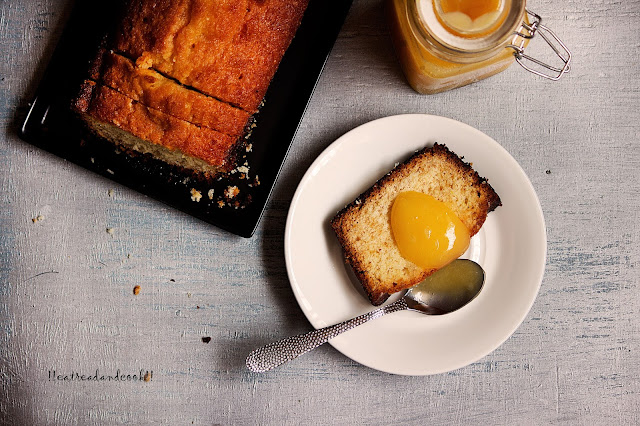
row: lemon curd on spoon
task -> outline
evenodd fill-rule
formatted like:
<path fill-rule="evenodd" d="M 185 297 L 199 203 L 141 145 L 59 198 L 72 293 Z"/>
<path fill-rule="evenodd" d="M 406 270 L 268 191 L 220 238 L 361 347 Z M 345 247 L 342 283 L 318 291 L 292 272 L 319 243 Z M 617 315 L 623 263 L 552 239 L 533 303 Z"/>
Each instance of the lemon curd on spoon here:
<path fill-rule="evenodd" d="M 414 191 L 407 191 L 399 194 L 394 201 L 391 210 L 391 227 L 394 239 L 402 256 L 413 263 L 425 269 L 439 269 L 461 256 L 468 248 L 470 241 L 470 233 L 464 224 L 446 204 L 429 195 Z"/>

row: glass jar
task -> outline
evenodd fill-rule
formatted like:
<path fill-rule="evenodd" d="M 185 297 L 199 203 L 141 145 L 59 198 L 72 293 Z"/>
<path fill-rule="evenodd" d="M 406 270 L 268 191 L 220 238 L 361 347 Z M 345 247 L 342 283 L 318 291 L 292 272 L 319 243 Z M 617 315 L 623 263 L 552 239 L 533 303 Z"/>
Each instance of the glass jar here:
<path fill-rule="evenodd" d="M 432 94 L 463 86 L 499 73 L 516 61 L 526 69 L 545 78 L 556 80 L 569 70 L 571 55 L 569 51 L 553 32 L 541 24 L 541 17 L 525 9 L 526 0 L 387 0 L 387 15 L 394 47 L 404 73 L 411 87 L 419 93 Z M 562 65 L 552 66 L 523 53 L 529 41 L 536 33 L 540 34 L 561 61 Z"/>

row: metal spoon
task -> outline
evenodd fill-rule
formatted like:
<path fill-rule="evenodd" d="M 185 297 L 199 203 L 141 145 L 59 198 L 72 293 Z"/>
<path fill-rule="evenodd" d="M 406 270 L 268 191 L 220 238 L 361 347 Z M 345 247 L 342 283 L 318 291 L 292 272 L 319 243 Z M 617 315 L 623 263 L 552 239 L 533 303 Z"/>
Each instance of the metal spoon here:
<path fill-rule="evenodd" d="M 485 273 L 481 266 L 470 260 L 464 260 L 458 259 L 433 274 L 419 284 L 407 290 L 401 298 L 395 302 L 338 324 L 319 329 L 303 334 L 286 338 L 259 348 L 251 352 L 245 361 L 249 370 L 256 372 L 264 372 L 272 369 L 320 346 L 340 334 L 364 323 L 390 313 L 405 310 L 410 310 L 429 315 L 441 315 L 455 311 L 467 304 L 479 293 L 484 283 Z"/>

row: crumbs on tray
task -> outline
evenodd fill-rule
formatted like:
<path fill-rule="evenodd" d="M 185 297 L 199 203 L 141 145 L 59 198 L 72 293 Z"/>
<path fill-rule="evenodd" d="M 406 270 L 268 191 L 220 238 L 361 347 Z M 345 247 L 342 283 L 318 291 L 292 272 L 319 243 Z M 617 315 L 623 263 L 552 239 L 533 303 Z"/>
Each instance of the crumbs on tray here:
<path fill-rule="evenodd" d="M 224 192 L 224 196 L 228 199 L 230 199 L 234 198 L 238 195 L 240 191 L 238 187 L 234 185 L 231 185 L 226 188 Z"/>
<path fill-rule="evenodd" d="M 197 190 L 194 188 L 193 187 L 190 191 L 191 196 L 191 200 L 196 202 L 200 202 L 202 196 L 201 192 Z"/>

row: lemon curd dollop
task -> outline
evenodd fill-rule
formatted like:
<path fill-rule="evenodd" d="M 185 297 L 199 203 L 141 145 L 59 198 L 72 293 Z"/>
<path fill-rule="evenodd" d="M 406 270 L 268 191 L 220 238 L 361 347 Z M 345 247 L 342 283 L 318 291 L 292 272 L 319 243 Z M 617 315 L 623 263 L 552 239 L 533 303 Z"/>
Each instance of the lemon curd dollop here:
<path fill-rule="evenodd" d="M 427 194 L 414 191 L 408 191 L 399 193 L 394 201 L 391 210 L 391 227 L 393 236 L 402 257 L 425 269 L 439 269 L 461 256 L 468 248 L 470 241 L 470 234 L 467 228 L 450 208 L 444 203 Z"/>

